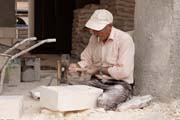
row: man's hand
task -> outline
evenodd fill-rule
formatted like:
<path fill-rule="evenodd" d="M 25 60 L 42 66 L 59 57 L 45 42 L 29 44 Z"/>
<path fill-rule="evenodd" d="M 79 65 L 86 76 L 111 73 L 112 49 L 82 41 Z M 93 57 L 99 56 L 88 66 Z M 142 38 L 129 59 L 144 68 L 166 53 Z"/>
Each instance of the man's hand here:
<path fill-rule="evenodd" d="M 99 73 L 100 67 L 94 66 L 96 65 L 92 65 L 88 67 L 86 71 L 87 73 L 93 75 L 97 73 L 98 71 Z"/>
<path fill-rule="evenodd" d="M 77 71 L 81 69 L 79 65 L 75 63 L 71 63 L 69 66 L 68 70 L 70 71 L 68 72 L 79 72 Z"/>
<path fill-rule="evenodd" d="M 69 66 L 69 69 L 68 69 L 70 73 L 77 72 L 85 72 L 89 74 L 93 75 L 98 72 L 99 72 L 100 69 L 101 68 L 94 65 L 92 65 L 86 68 L 80 68 L 80 66 L 79 65 L 75 63 L 71 63 Z"/>

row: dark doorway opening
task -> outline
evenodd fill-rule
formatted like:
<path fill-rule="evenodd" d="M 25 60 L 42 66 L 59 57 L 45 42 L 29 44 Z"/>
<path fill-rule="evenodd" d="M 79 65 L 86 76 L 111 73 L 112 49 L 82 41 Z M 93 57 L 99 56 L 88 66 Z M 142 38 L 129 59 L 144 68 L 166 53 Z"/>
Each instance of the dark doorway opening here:
<path fill-rule="evenodd" d="M 38 39 L 38 40 L 50 38 L 56 38 L 56 43 L 45 44 L 33 50 L 32 53 L 54 54 L 70 54 L 71 50 L 72 40 L 72 30 L 73 14 L 73 10 L 79 8 L 83 7 L 84 5 L 92 3 L 97 4 L 99 4 L 99 0 L 35 0 L 35 35 Z"/>
<path fill-rule="evenodd" d="M 72 28 L 73 12 L 74 6 L 73 8 L 74 3 L 73 0 L 35 0 L 35 35 L 38 39 L 38 40 L 50 38 L 56 38 L 56 43 L 53 43 L 45 44 L 33 50 L 32 53 L 42 53 L 49 54 L 66 53 L 70 53 L 71 47 L 71 38 Z"/>

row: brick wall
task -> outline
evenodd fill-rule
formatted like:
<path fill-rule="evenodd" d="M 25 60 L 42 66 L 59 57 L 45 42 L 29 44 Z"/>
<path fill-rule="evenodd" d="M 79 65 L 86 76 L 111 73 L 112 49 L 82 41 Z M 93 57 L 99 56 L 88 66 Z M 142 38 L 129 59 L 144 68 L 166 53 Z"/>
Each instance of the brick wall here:
<path fill-rule="evenodd" d="M 122 30 L 127 31 L 133 30 L 134 26 L 134 14 L 135 4 L 135 0 L 101 0 L 101 8 L 103 8 L 107 9 L 112 12 L 112 13 L 114 17 L 114 26 Z"/>
<path fill-rule="evenodd" d="M 77 60 L 79 59 L 80 54 L 86 46 L 88 42 L 90 35 L 88 32 L 83 29 L 86 22 L 94 11 L 95 10 L 99 8 L 103 8 L 108 10 L 111 11 L 114 17 L 114 26 L 120 29 L 125 31 L 129 31 L 134 29 L 134 16 L 135 0 L 101 0 L 100 3 L 100 5 L 95 5 L 93 4 L 87 5 L 83 8 L 75 10 L 74 13 L 73 27 L 72 40 L 72 57 Z"/>
<path fill-rule="evenodd" d="M 99 8 L 99 6 L 98 5 L 90 4 L 91 5 L 86 5 L 84 8 L 75 10 L 74 13 L 73 27 L 72 38 L 72 57 L 74 60 L 78 60 L 80 54 L 88 43 L 90 35 L 88 31 L 84 29 L 85 24 L 88 19 L 89 19 L 91 15 L 94 11 L 95 10 Z"/>

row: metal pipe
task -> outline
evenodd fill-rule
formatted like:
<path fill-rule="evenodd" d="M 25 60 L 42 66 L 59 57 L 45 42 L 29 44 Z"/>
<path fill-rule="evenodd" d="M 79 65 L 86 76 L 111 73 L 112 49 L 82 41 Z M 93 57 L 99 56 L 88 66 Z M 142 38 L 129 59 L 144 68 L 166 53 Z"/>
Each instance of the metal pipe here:
<path fill-rule="evenodd" d="M 45 43 L 57 42 L 56 41 L 56 39 L 45 39 L 47 40 L 43 40 L 38 43 L 37 43 L 29 48 L 28 48 L 24 50 L 19 53 L 15 54 L 16 55 L 9 57 L 11 58 L 6 61 L 8 62 L 5 62 L 3 68 L 1 72 L 1 76 L 0 81 L 1 79 L 0 84 L 0 95 L 2 93 L 4 80 L 6 69 L 11 60 L 15 59 L 16 58 L 29 51 Z"/>
<path fill-rule="evenodd" d="M 20 56 L 25 53 L 26 53 L 35 48 L 45 43 L 57 42 L 56 41 L 56 39 L 45 39 L 47 40 L 43 40 L 37 43 L 29 48 L 26 49 L 16 54 L 10 58 L 11 60 L 16 58 Z"/>
<path fill-rule="evenodd" d="M 4 54 L 8 54 L 9 53 L 15 49 L 19 46 L 23 44 L 28 41 L 34 41 L 38 39 L 35 37 L 30 37 L 32 38 L 27 38 L 23 40 L 20 42 L 19 42 L 12 47 L 8 49 L 4 52 Z"/>

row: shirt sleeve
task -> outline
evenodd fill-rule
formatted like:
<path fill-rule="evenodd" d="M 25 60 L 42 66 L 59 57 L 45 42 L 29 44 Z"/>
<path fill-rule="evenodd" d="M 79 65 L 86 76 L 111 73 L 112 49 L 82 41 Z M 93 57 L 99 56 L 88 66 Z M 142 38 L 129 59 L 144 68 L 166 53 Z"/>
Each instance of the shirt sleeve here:
<path fill-rule="evenodd" d="M 87 46 L 81 54 L 80 59 L 81 57 L 81 61 L 78 62 L 79 66 L 82 68 L 84 68 L 92 64 L 92 56 L 93 42 L 94 38 L 95 37 L 91 36 L 89 42 Z"/>
<path fill-rule="evenodd" d="M 128 41 L 122 45 L 118 45 L 121 46 L 118 50 L 118 56 L 117 65 L 113 65 L 112 67 L 108 68 L 108 71 L 111 77 L 113 77 L 113 78 L 118 80 L 122 80 L 128 77 L 129 77 L 129 75 L 133 72 L 134 68 L 134 52 L 135 54 L 134 45 L 132 38 L 128 37 L 130 38 L 124 40 L 124 41 Z"/>

